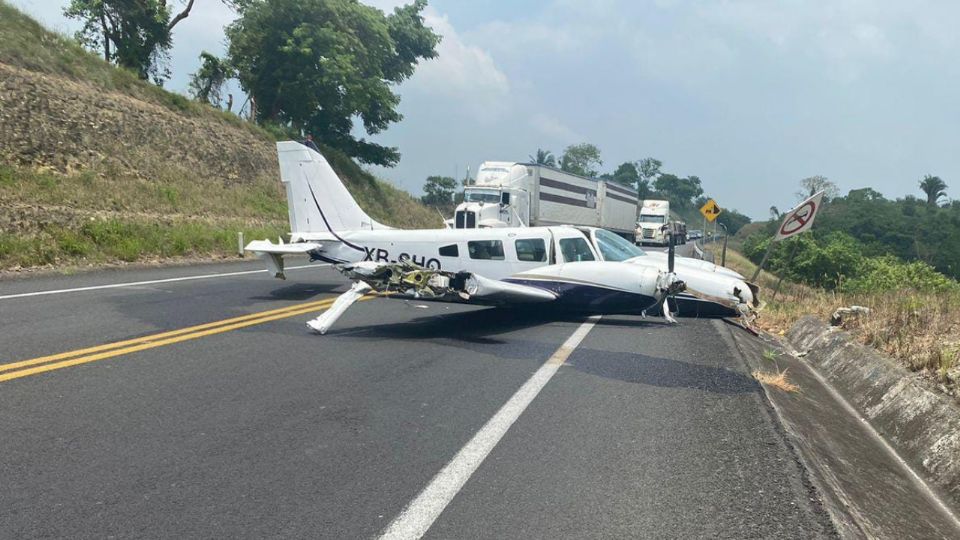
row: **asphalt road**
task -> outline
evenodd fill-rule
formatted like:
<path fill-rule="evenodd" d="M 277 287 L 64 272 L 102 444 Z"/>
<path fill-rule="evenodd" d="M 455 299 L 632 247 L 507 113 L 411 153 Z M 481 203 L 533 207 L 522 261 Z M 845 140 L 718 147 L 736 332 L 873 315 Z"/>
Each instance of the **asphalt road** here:
<path fill-rule="evenodd" d="M 112 272 L 0 282 L 0 538 L 69 537 L 288 537 L 373 538 L 381 534 L 474 440 L 583 323 L 583 319 L 555 320 L 549 314 L 378 299 L 356 303 L 326 336 L 311 335 L 303 325 L 323 307 L 315 303 L 345 290 L 345 281 L 328 267 L 291 270 L 283 283 L 258 273 L 28 296 L 34 292 L 260 269 L 255 261 L 224 265 Z M 425 534 L 429 538 L 810 538 L 835 534 L 764 395 L 730 345 L 730 327 L 713 320 L 685 320 L 677 327 L 656 320 L 618 316 L 601 318 L 487 453 L 480 456 Z M 19 366 L 12 363 L 232 318 L 236 321 Z M 290 307 L 271 316 L 250 314 Z"/>

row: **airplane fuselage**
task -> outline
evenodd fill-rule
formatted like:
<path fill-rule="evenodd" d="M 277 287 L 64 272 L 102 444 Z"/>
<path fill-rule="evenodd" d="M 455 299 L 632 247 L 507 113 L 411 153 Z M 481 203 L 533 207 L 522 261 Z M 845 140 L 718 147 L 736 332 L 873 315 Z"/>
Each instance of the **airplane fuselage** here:
<path fill-rule="evenodd" d="M 407 261 L 427 269 L 480 274 L 491 279 L 503 279 L 516 273 L 553 264 L 602 260 L 581 231 L 570 227 L 530 227 L 524 228 L 469 229 L 374 230 L 346 231 L 333 235 L 329 233 L 312 233 L 294 234 L 294 239 L 319 243 L 322 247 L 310 253 L 314 259 L 337 264 L 354 263 L 364 261 L 392 264 Z"/>

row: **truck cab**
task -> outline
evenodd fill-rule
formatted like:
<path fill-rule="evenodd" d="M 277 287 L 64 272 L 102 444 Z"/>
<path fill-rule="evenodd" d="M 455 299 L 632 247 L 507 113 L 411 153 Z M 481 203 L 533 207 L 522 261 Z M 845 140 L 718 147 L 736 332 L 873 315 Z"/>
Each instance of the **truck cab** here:
<path fill-rule="evenodd" d="M 635 243 L 639 245 L 647 244 L 668 245 L 670 236 L 670 218 L 669 201 L 661 200 L 643 200 L 636 228 Z"/>
<path fill-rule="evenodd" d="M 529 225 L 530 207 L 530 191 L 527 184 L 532 182 L 526 167 L 520 164 L 508 162 L 485 162 L 480 166 L 474 185 L 465 186 L 463 202 L 456 207 L 453 228 L 482 228 L 521 227 Z"/>
<path fill-rule="evenodd" d="M 516 227 L 526 226 L 529 213 L 529 196 L 525 191 L 512 188 L 491 188 L 475 186 L 466 186 L 464 193 L 464 200 L 456 209 L 454 219 L 453 228 L 483 228 Z"/>

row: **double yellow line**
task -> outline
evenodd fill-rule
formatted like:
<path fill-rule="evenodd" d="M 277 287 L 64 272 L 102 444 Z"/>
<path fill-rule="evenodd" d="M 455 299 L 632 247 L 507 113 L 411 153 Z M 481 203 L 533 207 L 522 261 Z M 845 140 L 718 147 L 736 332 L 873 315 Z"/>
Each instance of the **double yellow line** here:
<path fill-rule="evenodd" d="M 105 359 L 221 333 L 313 312 L 327 310 L 336 298 L 329 298 L 320 301 L 310 302 L 184 328 L 117 342 L 0 365 L 0 382 Z M 364 297 L 359 300 L 368 300 L 375 297 Z"/>

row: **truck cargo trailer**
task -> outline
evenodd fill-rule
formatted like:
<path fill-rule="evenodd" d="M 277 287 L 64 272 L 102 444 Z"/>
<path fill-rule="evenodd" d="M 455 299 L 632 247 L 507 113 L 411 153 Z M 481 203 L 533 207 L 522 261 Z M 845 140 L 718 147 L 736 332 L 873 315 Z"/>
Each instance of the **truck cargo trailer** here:
<path fill-rule="evenodd" d="M 598 227 L 610 230 L 632 239 L 637 216 L 638 195 L 634 189 L 615 183 L 578 176 L 546 165 L 506 162 L 485 162 L 479 167 L 475 184 L 464 187 L 464 201 L 456 209 L 453 226 L 459 228 L 569 225 Z"/>

